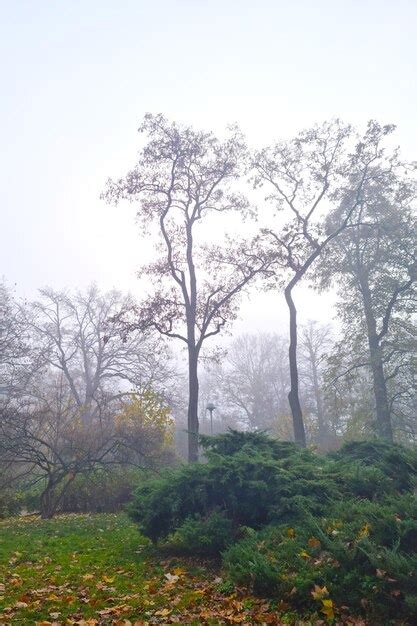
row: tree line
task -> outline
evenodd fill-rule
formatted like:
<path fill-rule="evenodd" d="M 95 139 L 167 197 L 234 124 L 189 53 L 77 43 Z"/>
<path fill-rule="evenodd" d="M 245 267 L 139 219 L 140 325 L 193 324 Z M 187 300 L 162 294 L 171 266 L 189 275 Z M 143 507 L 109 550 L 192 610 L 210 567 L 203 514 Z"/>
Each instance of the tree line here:
<path fill-rule="evenodd" d="M 43 516 L 53 516 L 78 476 L 119 467 L 153 468 L 172 459 L 173 415 L 186 432 L 188 461 L 198 461 L 200 422 L 208 400 L 217 402 L 216 429 L 222 420 L 244 429 L 268 429 L 303 446 L 313 441 L 323 448 L 345 433 L 414 442 L 417 430 L 415 301 L 416 259 L 415 170 L 392 145 L 394 127 L 369 122 L 363 134 L 336 119 L 259 150 L 250 150 L 239 128 L 231 127 L 223 138 L 167 121 L 162 115 L 147 115 L 139 131 L 146 136 L 136 164 L 125 177 L 108 182 L 103 198 L 116 205 L 125 200 L 135 203 L 142 237 L 152 237 L 156 256 L 140 270 L 147 293 L 139 301 L 115 291 L 102 294 L 96 286 L 82 292 L 42 289 L 36 302 L 20 302 L 5 284 L 0 285 L 0 489 L 17 481 L 42 485 L 41 506 Z M 286 300 L 289 317 L 288 334 L 241 336 L 230 343 L 218 366 L 210 353 L 211 339 L 227 331 L 238 314 L 241 297 L 249 288 L 254 293 L 270 290 Z M 332 334 L 327 327 L 312 323 L 299 328 L 296 289 L 302 282 L 322 291 L 332 288 L 337 292 L 339 329 Z M 175 359 L 169 345 L 171 339 L 184 349 Z M 187 388 L 183 387 L 182 356 L 185 351 Z M 202 371 L 202 359 L 213 364 Z"/>
<path fill-rule="evenodd" d="M 198 363 L 205 341 L 218 333 L 237 316 L 239 295 L 256 280 L 258 289 L 273 289 L 284 293 L 289 313 L 289 400 L 296 443 L 307 445 L 299 391 L 297 308 L 293 290 L 304 280 L 324 289 L 334 284 L 340 293 L 339 305 L 345 338 L 339 350 L 348 352 L 354 342 L 362 347 L 362 356 L 347 368 L 367 367 L 372 381 L 376 435 L 387 440 L 393 440 L 392 412 L 387 389 L 388 381 L 401 376 L 410 363 L 415 337 L 414 327 L 416 264 L 415 167 L 401 158 L 399 150 L 392 147 L 393 126 L 370 121 L 363 133 L 337 120 L 301 132 L 297 136 L 256 151 L 249 150 L 239 129 L 231 127 L 225 139 L 167 121 L 162 115 L 147 115 L 139 130 L 148 137 L 135 166 L 125 177 L 109 182 L 103 198 L 116 205 L 125 199 L 138 205 L 138 221 L 160 241 L 157 256 L 143 271 L 157 287 L 141 305 L 121 311 L 114 320 L 125 335 L 135 330 L 153 328 L 162 335 L 183 342 L 188 354 L 188 460 L 198 460 L 198 402 L 199 394 Z M 240 220 L 258 217 L 263 225 L 251 229 L 256 233 L 248 238 L 238 236 Z M 232 238 L 222 231 L 221 217 L 231 212 L 235 224 Z M 249 198 L 250 188 L 263 192 L 260 209 Z M 215 229 L 215 242 L 207 241 L 208 229 Z"/>

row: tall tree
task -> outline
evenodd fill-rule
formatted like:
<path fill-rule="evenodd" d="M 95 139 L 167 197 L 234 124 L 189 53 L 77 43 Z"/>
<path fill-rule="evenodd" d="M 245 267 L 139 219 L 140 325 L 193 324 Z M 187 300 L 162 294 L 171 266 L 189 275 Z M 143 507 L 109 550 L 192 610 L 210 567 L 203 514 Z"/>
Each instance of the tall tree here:
<path fill-rule="evenodd" d="M 416 303 L 417 258 L 416 221 L 415 213 L 416 185 L 409 167 L 402 161 L 396 151 L 385 157 L 385 163 L 374 162 L 356 208 L 356 224 L 345 231 L 323 257 L 324 285 L 337 284 L 341 298 L 339 308 L 344 325 L 345 341 L 355 341 L 362 346 L 361 354 L 356 353 L 356 359 L 351 363 L 351 367 L 368 367 L 371 373 L 375 408 L 375 428 L 378 435 L 391 441 L 393 437 L 392 416 L 392 403 L 389 396 L 389 387 L 397 376 L 404 378 L 405 369 L 410 366 L 410 359 L 405 357 L 415 342 L 411 339 L 416 330 L 412 317 Z M 340 207 L 330 217 L 330 221 L 339 221 Z M 375 125 L 370 128 L 377 134 L 379 130 Z M 345 201 L 349 202 L 349 192 Z"/>
<path fill-rule="evenodd" d="M 270 191 L 267 200 L 271 202 L 277 211 L 283 211 L 283 218 L 276 228 L 263 228 L 264 240 L 275 249 L 279 267 L 285 270 L 286 279 L 280 281 L 289 310 L 290 322 L 289 360 L 291 386 L 288 398 L 292 412 L 295 440 L 305 447 L 306 439 L 303 418 L 299 395 L 299 379 L 297 357 L 297 311 L 293 297 L 293 291 L 330 243 L 350 226 L 355 216 L 355 209 L 361 204 L 363 191 L 373 177 L 376 167 L 382 174 L 389 172 L 391 167 L 390 158 L 385 155 L 382 145 L 385 136 L 391 132 L 391 127 L 382 127 L 371 121 L 362 137 L 350 127 L 336 121 L 303 132 L 293 139 L 260 151 L 254 156 L 255 186 L 264 186 Z M 340 208 L 336 219 L 329 221 L 324 218 L 332 209 Z"/>
<path fill-rule="evenodd" d="M 180 340 L 186 346 L 188 359 L 188 457 L 190 461 L 198 461 L 198 399 L 199 393 L 198 366 L 201 349 L 206 339 L 219 333 L 226 323 L 236 316 L 236 297 L 255 275 L 266 268 L 267 262 L 249 244 L 228 242 L 222 248 L 221 233 L 214 217 L 225 212 L 236 211 L 241 219 L 248 214 L 248 201 L 234 190 L 235 183 L 240 179 L 246 156 L 246 149 L 241 134 L 235 129 L 231 129 L 226 141 L 220 141 L 211 133 L 200 132 L 168 122 L 163 116 L 147 114 L 140 130 L 148 135 L 148 141 L 141 153 L 137 165 L 124 179 L 109 183 L 105 198 L 117 204 L 122 198 L 138 202 L 138 218 L 144 226 L 159 231 L 159 258 L 144 269 L 144 274 L 150 277 L 156 288 L 142 307 L 121 313 L 117 320 L 126 332 L 136 328 L 154 327 L 162 335 Z M 207 233 L 216 233 L 216 246 L 208 245 Z"/>

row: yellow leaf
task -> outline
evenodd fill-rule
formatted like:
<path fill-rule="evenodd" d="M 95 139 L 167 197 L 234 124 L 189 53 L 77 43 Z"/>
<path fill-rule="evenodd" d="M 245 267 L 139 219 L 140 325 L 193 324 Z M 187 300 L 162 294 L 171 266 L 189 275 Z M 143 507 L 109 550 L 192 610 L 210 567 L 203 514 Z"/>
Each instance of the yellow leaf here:
<path fill-rule="evenodd" d="M 334 617 L 335 613 L 334 615 L 333 601 L 330 599 L 324 599 L 322 600 L 323 606 L 321 612 L 329 619 L 335 618 Z"/>
<path fill-rule="evenodd" d="M 61 598 L 57 596 L 58 595 L 51 593 L 46 599 L 49 601 L 54 601 L 52 602 L 61 601 Z"/>
<path fill-rule="evenodd" d="M 113 583 L 115 579 L 114 578 L 114 577 L 103 576 L 102 580 L 107 583 Z"/>
<path fill-rule="evenodd" d="M 302 558 L 306 558 L 306 559 L 310 558 L 310 555 L 305 550 L 301 550 L 299 554 Z"/>
<path fill-rule="evenodd" d="M 160 610 L 155 612 L 155 615 L 158 616 L 164 617 L 168 616 L 171 612 L 171 610 L 166 608 Z"/>
<path fill-rule="evenodd" d="M 369 523 L 366 523 L 360 530 L 357 536 L 360 539 L 369 536 L 369 534 L 371 527 Z"/>
<path fill-rule="evenodd" d="M 290 527 L 286 531 L 286 536 L 290 538 L 294 538 L 296 534 L 295 531 L 295 529 Z"/>
<path fill-rule="evenodd" d="M 82 576 L 83 580 L 85 580 L 85 581 L 94 579 L 94 575 L 90 573 L 88 573 Z"/>
<path fill-rule="evenodd" d="M 321 587 L 315 584 L 314 589 L 311 593 L 312 597 L 317 600 L 320 600 L 324 598 L 329 595 L 329 591 L 328 591 L 326 586 Z"/>

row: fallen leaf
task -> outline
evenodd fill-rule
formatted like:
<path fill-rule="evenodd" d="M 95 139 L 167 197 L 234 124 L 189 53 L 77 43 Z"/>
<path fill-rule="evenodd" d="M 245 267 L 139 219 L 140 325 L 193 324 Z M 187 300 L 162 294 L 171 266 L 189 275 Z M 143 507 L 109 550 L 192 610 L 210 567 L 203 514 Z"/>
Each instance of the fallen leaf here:
<path fill-rule="evenodd" d="M 311 594 L 313 598 L 317 600 L 321 600 L 329 595 L 329 592 L 326 586 L 321 587 L 317 585 L 315 585 L 313 591 L 311 591 Z"/>
<path fill-rule="evenodd" d="M 155 612 L 155 615 L 158 616 L 164 617 L 168 616 L 171 612 L 171 610 L 166 608 L 159 610 Z"/>
<path fill-rule="evenodd" d="M 335 614 L 334 615 L 333 601 L 330 599 L 323 599 L 322 601 L 323 605 L 321 611 L 328 619 L 333 619 Z"/>
<path fill-rule="evenodd" d="M 171 573 L 167 573 L 163 576 L 171 583 L 174 583 L 178 581 L 179 580 L 179 576 L 177 575 L 172 575 Z"/>
<path fill-rule="evenodd" d="M 28 603 L 19 601 L 15 603 L 14 608 L 20 608 L 18 609 L 26 608 L 28 607 Z"/>
<path fill-rule="evenodd" d="M 319 548 L 321 547 L 321 543 L 318 539 L 314 537 L 310 537 L 308 540 L 308 546 L 311 548 Z"/>

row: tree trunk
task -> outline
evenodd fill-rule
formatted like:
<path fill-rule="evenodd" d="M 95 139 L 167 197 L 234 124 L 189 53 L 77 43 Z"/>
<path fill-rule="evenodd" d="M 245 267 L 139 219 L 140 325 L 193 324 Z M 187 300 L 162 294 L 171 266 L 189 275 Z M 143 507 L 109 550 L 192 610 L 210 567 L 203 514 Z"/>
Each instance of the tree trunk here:
<path fill-rule="evenodd" d="M 54 484 L 48 481 L 47 485 L 41 495 L 40 504 L 40 511 L 42 519 L 52 519 L 55 513 L 56 509 L 54 501 Z"/>
<path fill-rule="evenodd" d="M 391 420 L 391 413 L 388 400 L 388 396 L 384 371 L 382 354 L 378 339 L 374 336 L 370 336 L 368 339 L 370 354 L 371 368 L 373 380 L 373 388 L 375 400 L 376 418 L 378 433 L 380 437 L 393 443 L 393 436 Z"/>
<path fill-rule="evenodd" d="M 189 380 L 189 391 L 188 414 L 188 462 L 198 462 L 198 439 L 199 431 L 198 408 L 199 391 L 198 370 L 198 353 L 195 346 L 190 346 L 188 350 Z"/>
<path fill-rule="evenodd" d="M 371 369 L 373 381 L 373 388 L 375 400 L 376 420 L 378 435 L 382 438 L 392 442 L 393 438 L 391 419 L 391 413 L 389 405 L 386 383 L 384 372 L 383 359 L 380 342 L 380 338 L 378 337 L 376 320 L 373 312 L 372 299 L 367 276 L 362 273 L 360 276 L 360 284 L 364 308 L 367 330 Z"/>
<path fill-rule="evenodd" d="M 316 406 L 316 410 L 318 426 L 318 442 L 321 447 L 325 447 L 327 442 L 328 432 L 327 424 L 324 416 L 323 401 L 320 387 L 319 382 L 319 377 L 317 363 L 315 357 L 316 356 L 312 356 L 311 361 L 313 384 L 314 393 Z"/>
<path fill-rule="evenodd" d="M 285 288 L 285 298 L 289 309 L 290 317 L 290 332 L 289 355 L 290 379 L 290 390 L 288 398 L 292 414 L 294 434 L 295 441 L 302 446 L 306 447 L 306 441 L 304 425 L 301 407 L 299 397 L 299 385 L 297 359 L 297 312 L 294 302 L 292 298 L 291 287 Z"/>
<path fill-rule="evenodd" d="M 41 495 L 41 505 L 40 510 L 42 519 L 52 519 L 56 513 L 69 486 L 75 478 L 75 474 L 69 474 L 67 481 L 59 491 L 59 486 L 62 485 L 63 477 L 55 478 L 50 479 Z"/>

